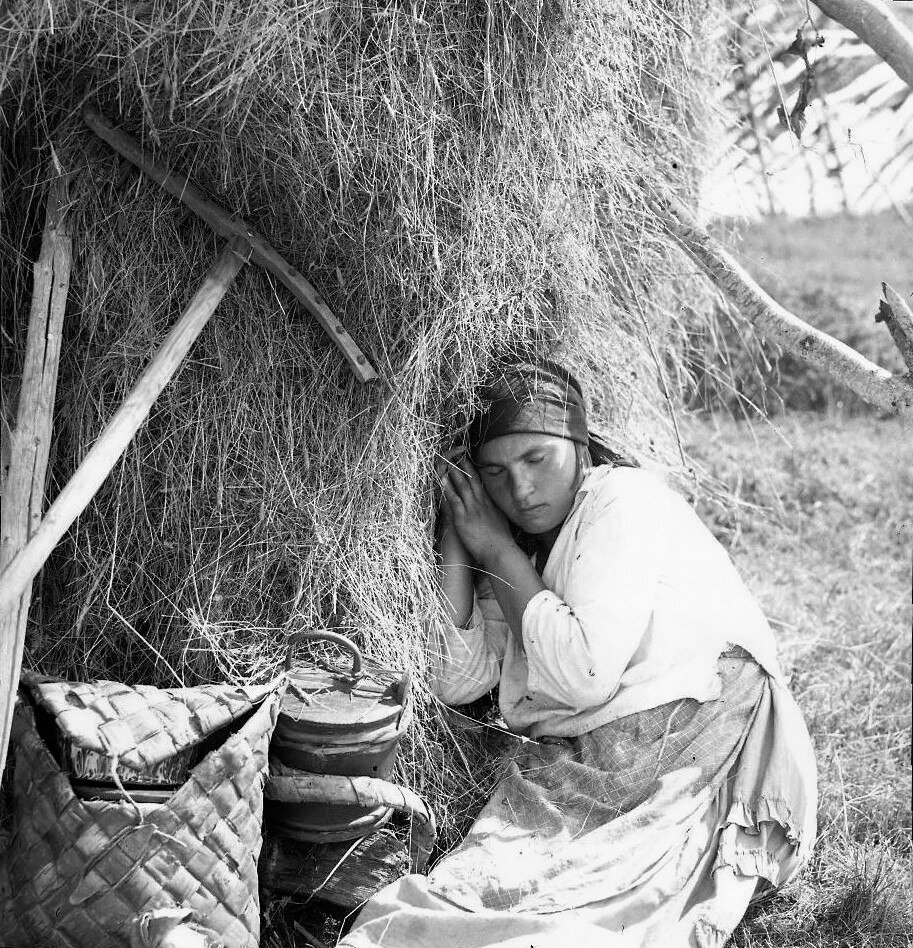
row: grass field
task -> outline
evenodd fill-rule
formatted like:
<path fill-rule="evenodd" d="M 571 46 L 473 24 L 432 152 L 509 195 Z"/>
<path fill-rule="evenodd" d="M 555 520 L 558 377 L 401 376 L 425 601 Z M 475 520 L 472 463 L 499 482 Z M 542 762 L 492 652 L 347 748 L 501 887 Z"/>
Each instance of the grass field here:
<path fill-rule="evenodd" d="M 913 580 L 913 432 L 893 419 L 883 419 L 819 376 L 790 361 L 779 360 L 785 407 L 770 420 L 738 421 L 722 410 L 688 421 L 687 445 L 706 473 L 729 491 L 730 498 L 704 502 L 702 512 L 731 554 L 774 625 L 784 661 L 815 742 L 820 780 L 819 833 L 815 856 L 799 880 L 752 910 L 733 941 L 741 948 L 883 948 L 913 945 L 913 834 L 911 830 L 911 591 Z M 892 368 L 899 368 L 884 329 L 871 320 L 883 278 L 907 295 L 913 287 L 913 267 L 905 259 L 899 223 L 886 215 L 878 219 L 770 222 L 748 231 L 737 252 L 771 293 L 798 312 Z M 791 404 L 816 406 L 817 411 L 788 410 Z"/>
<path fill-rule="evenodd" d="M 820 781 L 819 836 L 815 858 L 801 880 L 756 909 L 735 940 L 741 946 L 898 946 L 910 944 L 913 931 L 910 796 L 910 602 L 913 489 L 913 443 L 897 422 L 857 418 L 839 421 L 809 414 L 783 417 L 776 428 L 715 419 L 691 426 L 691 453 L 704 460 L 707 471 L 732 490 L 733 501 L 705 505 L 703 513 L 723 541 L 774 625 L 787 671 L 814 738 Z"/>

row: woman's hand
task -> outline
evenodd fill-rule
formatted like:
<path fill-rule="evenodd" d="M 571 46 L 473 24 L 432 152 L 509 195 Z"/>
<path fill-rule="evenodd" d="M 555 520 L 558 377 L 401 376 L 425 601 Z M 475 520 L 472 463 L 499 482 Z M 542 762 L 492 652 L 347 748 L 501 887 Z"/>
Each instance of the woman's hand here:
<path fill-rule="evenodd" d="M 493 502 L 482 485 L 480 476 L 464 455 L 459 461 L 450 463 L 449 470 L 443 481 L 443 507 L 459 538 L 472 557 L 478 562 L 489 567 L 507 550 L 516 549 L 507 520 Z"/>
<path fill-rule="evenodd" d="M 438 535 L 440 537 L 453 532 L 453 519 L 451 507 L 445 496 L 445 486 L 448 482 L 449 471 L 457 466 L 456 462 L 465 455 L 465 448 L 457 446 L 449 449 L 438 456 L 434 463 L 435 477 L 433 492 L 433 501 L 437 516 Z"/>
<path fill-rule="evenodd" d="M 453 448 L 437 458 L 435 465 L 434 501 L 437 514 L 436 532 L 437 536 L 436 545 L 439 587 L 442 594 L 445 614 L 458 629 L 467 627 L 471 618 L 473 603 L 472 557 L 462 541 L 454 525 L 451 505 L 444 494 L 445 484 L 449 484 L 449 469 L 455 466 L 456 460 L 465 453 L 463 448 Z"/>

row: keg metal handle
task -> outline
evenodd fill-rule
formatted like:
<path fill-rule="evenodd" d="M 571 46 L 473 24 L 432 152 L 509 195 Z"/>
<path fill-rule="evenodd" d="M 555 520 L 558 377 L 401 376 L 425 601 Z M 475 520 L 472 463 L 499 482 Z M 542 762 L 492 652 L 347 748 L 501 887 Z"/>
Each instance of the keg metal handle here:
<path fill-rule="evenodd" d="M 352 655 L 352 665 L 350 673 L 353 677 L 361 675 L 362 666 L 362 655 L 356 644 L 346 637 L 338 633 L 321 630 L 311 630 L 298 633 L 292 638 L 287 651 L 285 662 L 285 668 L 286 672 L 291 671 L 295 649 L 303 642 L 324 640 L 332 642 L 347 650 Z"/>

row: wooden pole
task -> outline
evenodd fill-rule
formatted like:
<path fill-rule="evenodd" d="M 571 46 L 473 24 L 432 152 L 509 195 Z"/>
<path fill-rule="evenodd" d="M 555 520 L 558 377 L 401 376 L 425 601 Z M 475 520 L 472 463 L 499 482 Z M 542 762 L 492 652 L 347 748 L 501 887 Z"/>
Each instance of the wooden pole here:
<path fill-rule="evenodd" d="M 49 456 L 63 322 L 68 292 L 72 255 L 71 239 L 65 222 L 68 178 L 60 177 L 52 182 L 48 195 L 45 226 L 39 256 L 34 266 L 33 290 L 15 429 L 12 435 L 9 475 L 0 512 L 0 570 L 5 569 L 36 531 L 41 518 Z M 0 608 L 0 775 L 4 767 L 21 667 L 32 588 L 29 581 Z"/>
<path fill-rule="evenodd" d="M 251 248 L 250 260 L 265 269 L 286 286 L 317 320 L 346 359 L 352 371 L 361 382 L 366 383 L 377 378 L 377 373 L 345 328 L 309 281 L 280 255 L 258 232 L 211 200 L 187 178 L 165 166 L 153 162 L 133 138 L 112 126 L 97 110 L 86 107 L 83 113 L 84 121 L 91 130 L 119 154 L 133 164 L 188 207 L 221 236 L 227 239 L 242 238 Z"/>
<path fill-rule="evenodd" d="M 89 503 L 147 417 L 158 395 L 175 374 L 192 345 L 207 323 L 235 277 L 246 261 L 246 249 L 238 243 L 225 248 L 206 276 L 190 303 L 155 354 L 136 384 L 51 506 L 34 535 L 0 576 L 0 610 L 6 609 L 16 602 L 27 584 L 37 573 L 59 540 Z M 0 693 L 5 696 L 15 691 L 20 666 L 3 665 Z"/>
<path fill-rule="evenodd" d="M 889 371 L 867 359 L 851 347 L 805 322 L 787 310 L 766 293 L 728 252 L 692 220 L 683 207 L 666 203 L 663 210 L 670 233 L 763 336 L 809 364 L 821 369 L 878 408 L 913 419 L 913 385 L 908 378 L 894 376 Z"/>

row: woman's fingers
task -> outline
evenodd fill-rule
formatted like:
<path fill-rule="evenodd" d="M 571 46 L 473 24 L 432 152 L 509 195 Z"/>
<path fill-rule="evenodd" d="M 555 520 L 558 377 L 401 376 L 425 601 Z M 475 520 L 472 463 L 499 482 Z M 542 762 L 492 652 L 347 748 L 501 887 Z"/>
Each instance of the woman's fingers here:
<path fill-rule="evenodd" d="M 487 496 L 478 473 L 469 460 L 465 457 L 460 460 L 456 470 L 452 472 L 454 476 L 454 483 L 458 485 L 462 492 L 467 498 L 471 496 L 476 502 L 482 502 Z"/>
<path fill-rule="evenodd" d="M 438 525 L 443 528 L 445 532 L 452 530 L 455 526 L 455 519 L 453 506 L 447 496 L 442 494 L 440 503 L 438 509 Z"/>
<path fill-rule="evenodd" d="M 472 496 L 471 487 L 468 477 L 465 472 L 461 467 L 455 466 L 448 471 L 446 480 L 447 480 L 461 499 L 468 502 Z"/>
<path fill-rule="evenodd" d="M 465 449 L 461 447 L 453 447 L 437 455 L 435 462 L 435 468 L 443 474 L 450 470 L 456 468 L 461 458 L 465 456 Z"/>
<path fill-rule="evenodd" d="M 452 474 L 448 473 L 443 479 L 442 486 L 444 500 L 450 505 L 452 514 L 457 512 L 457 505 L 461 510 L 464 505 L 460 494 L 454 483 Z"/>

